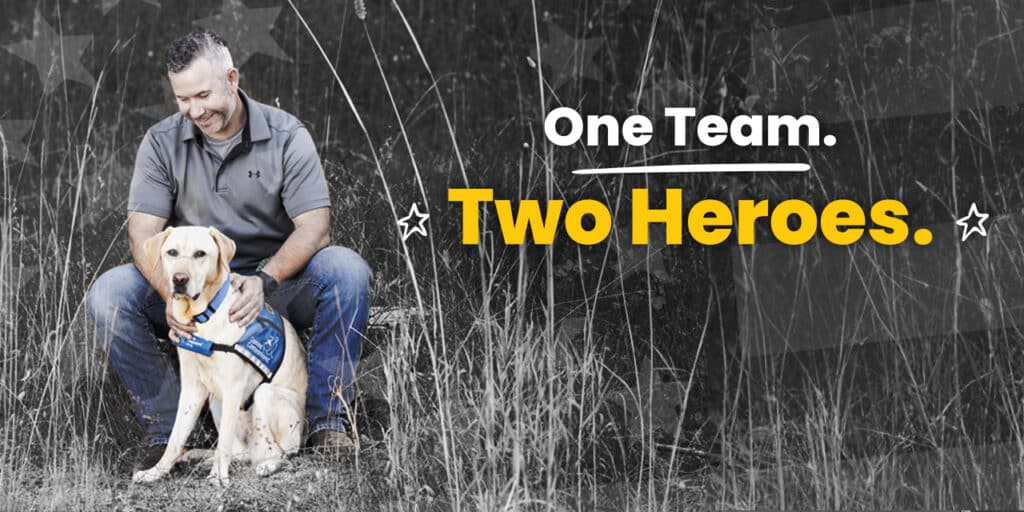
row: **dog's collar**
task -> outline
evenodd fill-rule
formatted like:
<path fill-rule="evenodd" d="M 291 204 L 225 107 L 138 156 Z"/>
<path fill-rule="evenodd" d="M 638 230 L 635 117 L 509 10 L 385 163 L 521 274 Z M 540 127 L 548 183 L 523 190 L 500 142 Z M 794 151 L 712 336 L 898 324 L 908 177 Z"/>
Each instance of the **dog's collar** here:
<path fill-rule="evenodd" d="M 197 323 L 205 323 L 214 314 L 221 305 L 227 295 L 230 288 L 230 278 L 228 278 L 221 287 L 210 302 L 205 310 L 197 315 L 193 316 L 193 320 Z"/>

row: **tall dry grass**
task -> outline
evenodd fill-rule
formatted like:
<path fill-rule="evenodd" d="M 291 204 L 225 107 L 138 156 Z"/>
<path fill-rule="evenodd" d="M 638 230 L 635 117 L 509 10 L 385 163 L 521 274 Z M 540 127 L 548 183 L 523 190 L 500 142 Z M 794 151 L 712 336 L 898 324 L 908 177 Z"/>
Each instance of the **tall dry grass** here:
<path fill-rule="evenodd" d="M 876 292 L 871 325 L 891 334 L 881 386 L 890 392 L 884 407 L 867 407 L 861 394 L 865 379 L 877 378 L 857 347 L 864 335 L 856 326 L 840 334 L 825 368 L 794 386 L 783 378 L 794 367 L 792 355 L 754 358 L 741 351 L 724 373 L 714 455 L 692 446 L 686 419 L 692 415 L 698 364 L 711 345 L 726 345 L 725 329 L 711 329 L 730 296 L 713 292 L 701 306 L 703 324 L 692 364 L 670 377 L 684 386 L 672 432 L 657 432 L 656 372 L 643 365 L 673 367 L 655 348 L 650 247 L 644 257 L 647 323 L 623 316 L 632 371 L 622 372 L 606 352 L 596 302 L 616 293 L 626 302 L 621 258 L 609 257 L 629 241 L 610 241 L 594 288 L 585 290 L 580 324 L 568 329 L 569 308 L 556 302 L 557 278 L 551 248 L 538 269 L 524 247 L 508 254 L 481 244 L 468 281 L 440 260 L 435 238 L 426 239 L 427 258 L 396 236 L 394 251 L 401 260 L 400 292 L 377 295 L 413 310 L 380 348 L 389 422 L 379 449 L 386 455 L 387 480 L 325 483 L 319 505 L 350 502 L 352 489 L 376 489 L 367 509 L 575 509 L 668 510 L 704 505 L 726 508 L 869 508 L 1022 506 L 1021 463 L 1024 459 L 1024 411 L 1016 361 L 1017 328 L 995 328 L 978 337 L 940 336 L 925 341 L 900 339 L 899 333 L 913 331 L 901 306 L 915 299 L 891 284 L 904 268 L 892 253 L 861 246 L 851 248 L 848 282 Z M 98 268 L 104 268 L 115 241 L 89 239 L 82 216 L 95 215 L 96 204 L 116 207 L 115 193 L 90 167 L 119 161 L 116 143 L 95 137 L 96 103 L 81 114 L 85 128 L 45 134 L 44 140 L 62 139 L 68 149 L 61 158 L 39 164 L 60 169 L 61 179 L 40 183 L 37 203 L 17 203 L 11 185 L 17 170 L 3 142 L 3 201 L 0 219 L 0 411 L 0 492 L 9 508 L 104 508 L 123 486 L 118 470 L 133 437 L 121 392 L 100 360 L 82 311 L 82 299 Z M 964 289 L 985 290 L 1003 278 L 994 260 L 1004 257 L 1012 268 L 1024 268 L 1024 253 L 1010 224 L 999 256 L 956 253 L 957 281 L 947 314 L 958 316 Z M 509 166 L 523 197 L 559 197 L 561 165 L 542 136 L 530 141 L 535 151 Z M 370 133 L 344 81 L 297 6 L 289 4 L 339 86 L 361 130 L 392 222 L 403 213 Z M 387 14 L 402 25 L 433 85 L 426 93 L 437 103 L 463 185 L 487 185 L 472 182 L 445 99 L 411 23 L 395 1 Z M 972 414 L 965 396 L 994 396 L 1008 433 L 998 445 L 981 438 L 963 424 Z M 425 205 L 429 196 L 414 147 L 369 32 L 365 30 L 400 138 L 411 158 L 408 173 Z M 652 13 L 634 106 L 648 100 L 651 48 L 660 31 L 679 30 L 679 24 L 663 24 L 660 1 Z M 994 128 L 979 108 L 952 115 L 949 130 L 951 152 L 960 151 L 954 135 L 965 131 L 991 141 Z M 860 165 L 869 183 L 884 164 L 873 125 L 856 126 Z M 562 101 L 545 81 L 540 61 L 520 101 L 539 114 Z M 736 322 L 759 327 L 745 334 L 755 341 L 770 334 L 753 303 Z M 989 309 L 993 319 L 1015 314 L 1013 299 L 993 293 Z M 596 184 L 618 211 L 626 182 Z M 697 452 L 706 458 L 697 476 L 686 470 L 685 455 Z M 85 258 L 84 245 L 107 244 L 100 263 Z M 698 34 L 675 33 L 689 50 L 707 43 Z M 531 4 L 534 44 L 539 56 L 541 40 L 536 6 Z M 691 83 L 712 82 L 701 67 L 685 78 Z M 869 453 L 859 453 L 854 441 L 868 435 L 873 443 Z M 55 124 L 56 113 L 43 110 L 39 125 Z M 475 284 L 454 294 L 447 288 L 454 282 Z M 811 281 L 811 262 L 802 263 L 803 281 Z M 988 143 L 989 160 L 998 160 L 996 144 Z M 975 372 L 971 381 L 960 381 L 964 367 Z M 961 211 L 953 193 L 946 209 Z M 623 156 L 644 163 L 654 155 Z M 830 196 L 830 186 L 821 183 L 818 194 Z"/>
<path fill-rule="evenodd" d="M 1014 211 L 1015 179 L 1005 179 L 1008 148 L 998 142 L 1010 118 L 991 105 L 980 84 L 986 77 L 967 74 L 962 55 L 981 50 L 961 47 L 978 16 L 969 6 L 954 7 L 949 22 L 950 56 L 938 49 L 916 55 L 918 69 L 910 66 L 911 38 L 905 43 L 908 60 L 893 68 L 893 76 L 865 76 L 868 42 L 849 37 L 850 26 L 835 16 L 835 37 L 850 68 L 837 88 L 845 93 L 835 98 L 849 124 L 844 132 L 853 150 L 852 167 L 835 164 L 828 153 L 807 153 L 815 170 L 809 182 L 812 195 L 829 199 L 856 192 L 872 198 L 896 197 L 916 206 L 936 235 L 936 244 L 926 249 L 890 249 L 862 243 L 836 252 L 816 245 L 787 255 L 797 269 L 787 297 L 766 292 L 773 285 L 754 269 L 757 249 L 738 253 L 738 286 L 749 287 L 737 297 L 749 349 L 778 337 L 779 318 L 769 318 L 764 300 L 811 304 L 837 304 L 844 313 L 819 341 L 825 351 L 738 357 L 724 404 L 721 463 L 714 472 L 711 494 L 719 506 L 729 508 L 895 509 L 1021 508 L 1021 430 L 1020 331 L 1014 316 L 1024 254 L 1020 247 L 1021 225 L 1013 215 L 993 219 L 988 238 L 960 244 L 960 231 L 951 221 L 963 215 L 970 200 Z M 908 120 L 902 132 L 869 115 L 895 79 L 930 65 L 930 58 L 944 62 L 943 75 L 949 85 L 947 113 Z M 792 69 L 804 49 L 775 46 L 767 50 L 774 69 Z M 916 131 L 935 136 L 937 158 L 926 151 L 906 151 L 918 160 L 895 162 L 892 154 L 925 141 Z M 820 258 L 841 258 L 841 273 L 822 278 Z M 1000 25 L 995 40 L 1013 31 L 999 15 Z M 771 89 L 759 91 L 770 99 L 785 92 Z M 793 330 L 811 330 L 816 326 L 797 323 Z M 808 315 L 794 312 L 793 318 L 806 319 Z M 849 181 L 863 188 L 851 192 Z M 926 172 L 935 158 L 935 172 Z M 777 28 L 762 27 L 771 35 Z"/>

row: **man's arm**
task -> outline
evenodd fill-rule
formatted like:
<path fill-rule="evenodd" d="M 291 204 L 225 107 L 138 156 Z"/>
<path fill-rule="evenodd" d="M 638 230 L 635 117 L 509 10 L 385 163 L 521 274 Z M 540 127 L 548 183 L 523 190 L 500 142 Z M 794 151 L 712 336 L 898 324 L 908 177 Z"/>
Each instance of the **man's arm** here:
<path fill-rule="evenodd" d="M 294 226 L 294 230 L 284 243 L 263 268 L 263 271 L 279 282 L 289 279 L 303 269 L 318 251 L 330 245 L 330 208 L 317 208 L 298 215 L 292 219 Z"/>
<path fill-rule="evenodd" d="M 159 259 L 155 265 L 147 260 L 143 253 L 143 243 L 150 238 L 164 230 L 168 219 L 153 215 L 132 210 L 128 215 L 128 232 L 130 249 L 135 264 L 140 272 L 166 303 L 170 292 L 166 278 L 161 277 Z"/>
<path fill-rule="evenodd" d="M 290 278 L 302 270 L 317 252 L 330 244 L 330 209 L 325 207 L 307 211 L 292 218 L 295 228 L 291 234 L 264 267 L 263 271 L 279 282 Z M 230 321 L 244 327 L 254 322 L 264 304 L 263 281 L 259 276 L 239 276 L 235 275 L 232 282 L 238 286 L 240 293 L 240 299 L 236 300 L 229 312 Z"/>

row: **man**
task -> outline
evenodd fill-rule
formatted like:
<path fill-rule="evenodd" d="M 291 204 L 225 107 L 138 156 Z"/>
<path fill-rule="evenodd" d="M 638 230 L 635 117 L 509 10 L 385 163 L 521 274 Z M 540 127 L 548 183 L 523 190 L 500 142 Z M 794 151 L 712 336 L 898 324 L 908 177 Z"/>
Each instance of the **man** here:
<path fill-rule="evenodd" d="M 159 269 L 143 268 L 142 243 L 169 225 L 215 226 L 237 242 L 237 254 L 232 262 L 232 282 L 241 296 L 229 313 L 231 321 L 246 326 L 255 320 L 265 300 L 288 317 L 299 332 L 313 329 L 307 344 L 309 375 L 307 406 L 308 446 L 326 451 L 344 454 L 355 447 L 347 407 L 354 395 L 352 386 L 368 316 L 371 270 L 362 258 L 347 248 L 330 246 L 330 199 L 324 173 L 310 134 L 295 117 L 250 99 L 239 88 L 239 76 L 225 42 L 211 32 L 187 34 L 172 43 L 167 52 L 167 72 L 180 111 L 149 128 L 138 150 L 128 201 L 128 233 L 134 264 L 119 265 L 100 276 L 89 291 L 86 304 L 112 365 L 129 393 L 137 420 L 146 432 L 149 441 L 140 465 L 162 452 L 173 425 L 179 391 L 176 364 L 158 337 L 189 337 L 196 327 L 175 321 L 167 302 L 169 291 Z"/>

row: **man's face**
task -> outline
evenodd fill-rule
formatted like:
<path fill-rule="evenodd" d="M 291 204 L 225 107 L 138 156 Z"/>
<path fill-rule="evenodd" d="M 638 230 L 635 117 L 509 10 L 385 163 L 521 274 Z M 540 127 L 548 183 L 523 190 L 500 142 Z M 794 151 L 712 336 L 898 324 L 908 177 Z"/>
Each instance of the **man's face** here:
<path fill-rule="evenodd" d="M 233 134 L 238 125 L 232 126 L 232 121 L 237 113 L 238 107 L 237 95 L 238 73 L 235 68 L 224 71 L 208 57 L 200 56 L 181 72 L 168 74 L 180 113 L 190 118 L 206 136 L 216 139 L 223 139 Z"/>

